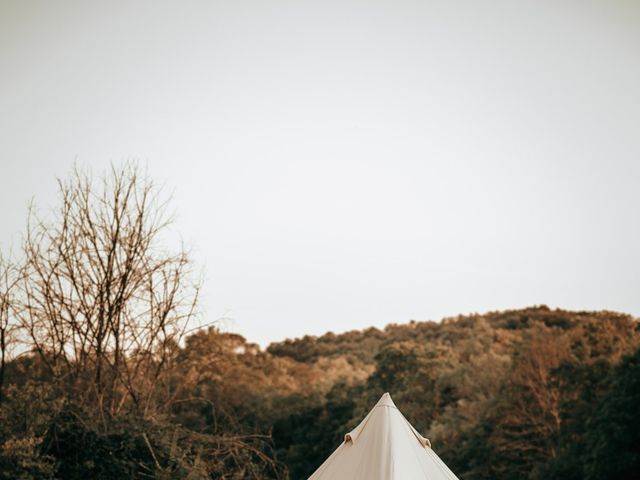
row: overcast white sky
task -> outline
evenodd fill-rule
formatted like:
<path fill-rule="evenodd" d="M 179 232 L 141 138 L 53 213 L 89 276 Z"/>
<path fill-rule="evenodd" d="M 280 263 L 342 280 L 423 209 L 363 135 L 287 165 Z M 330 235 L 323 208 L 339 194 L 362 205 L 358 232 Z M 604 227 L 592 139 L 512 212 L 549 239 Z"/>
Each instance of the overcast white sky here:
<path fill-rule="evenodd" d="M 135 157 L 147 165 L 150 175 L 175 192 L 176 227 L 206 270 L 204 304 L 209 320 L 226 314 L 235 320 L 227 327 L 263 344 L 288 337 L 472 312 L 544 304 L 574 309 L 612 309 L 640 315 L 640 1 L 411 1 L 393 0 L 109 2 L 0 0 L 0 244 L 5 248 L 19 239 L 30 197 L 43 209 L 56 203 L 55 178 L 67 175 L 75 161 L 99 171 L 111 163 Z"/>

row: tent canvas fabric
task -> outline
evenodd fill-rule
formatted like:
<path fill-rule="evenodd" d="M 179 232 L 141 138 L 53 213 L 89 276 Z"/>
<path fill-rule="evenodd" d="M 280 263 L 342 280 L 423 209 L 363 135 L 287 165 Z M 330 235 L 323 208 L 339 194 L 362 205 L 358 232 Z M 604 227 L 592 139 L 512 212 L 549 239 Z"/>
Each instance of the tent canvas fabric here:
<path fill-rule="evenodd" d="M 431 448 L 429 440 L 420 435 L 406 419 L 394 404 L 389 393 L 385 393 L 374 407 L 359 425 L 345 436 L 344 441 L 311 476 L 308 480 L 459 480 L 436 454 Z"/>

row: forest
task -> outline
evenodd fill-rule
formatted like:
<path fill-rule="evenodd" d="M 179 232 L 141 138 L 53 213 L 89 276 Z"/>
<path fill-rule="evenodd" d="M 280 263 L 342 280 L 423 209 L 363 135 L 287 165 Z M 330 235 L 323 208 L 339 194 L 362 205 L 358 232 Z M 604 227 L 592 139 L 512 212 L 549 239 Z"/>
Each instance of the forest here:
<path fill-rule="evenodd" d="M 417 321 L 343 333 L 284 340 L 263 349 L 249 340 L 208 323 L 198 306 L 200 281 L 187 251 L 166 249 L 161 237 L 170 224 L 165 201 L 156 186 L 132 164 L 97 177 L 81 170 L 59 182 L 60 200 L 50 215 L 32 207 L 22 243 L 15 253 L 4 252 L 0 262 L 0 479 L 282 479 L 305 480 L 341 442 L 345 432 L 358 423 L 383 392 L 390 392 L 397 406 L 461 480 L 530 479 L 602 480 L 638 478 L 640 459 L 640 322 L 631 315 L 608 311 L 570 311 L 538 305 L 523 309 L 463 315 L 434 321 Z"/>

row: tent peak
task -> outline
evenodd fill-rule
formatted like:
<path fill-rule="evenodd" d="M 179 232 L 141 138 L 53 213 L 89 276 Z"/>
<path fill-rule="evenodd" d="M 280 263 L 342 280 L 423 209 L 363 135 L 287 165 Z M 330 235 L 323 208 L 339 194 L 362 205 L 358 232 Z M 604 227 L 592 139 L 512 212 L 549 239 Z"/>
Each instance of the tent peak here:
<path fill-rule="evenodd" d="M 344 442 L 353 444 L 360 435 L 365 426 L 370 418 L 374 413 L 378 407 L 385 407 L 392 408 L 398 410 L 391 398 L 390 394 L 386 391 L 381 397 L 374 407 L 370 411 L 361 423 L 355 428 L 344 436 Z"/>
<path fill-rule="evenodd" d="M 389 393 L 385 392 L 381 397 L 375 406 L 375 407 L 386 406 L 394 408 L 397 408 L 394 403 Z"/>

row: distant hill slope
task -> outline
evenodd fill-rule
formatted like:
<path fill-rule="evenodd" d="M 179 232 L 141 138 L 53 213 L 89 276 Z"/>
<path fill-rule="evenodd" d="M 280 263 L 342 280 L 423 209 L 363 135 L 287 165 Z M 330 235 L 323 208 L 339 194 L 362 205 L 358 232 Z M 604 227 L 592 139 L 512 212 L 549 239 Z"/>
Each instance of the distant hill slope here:
<path fill-rule="evenodd" d="M 439 322 L 417 321 L 343 333 L 304 337 L 271 344 L 265 354 L 305 373 L 305 367 L 313 374 L 297 375 L 297 393 L 279 401 L 288 406 L 284 413 L 270 416 L 278 459 L 287 465 L 291 480 L 305 478 L 327 457 L 347 432 L 361 419 L 384 391 L 392 392 L 395 403 L 418 430 L 430 438 L 436 451 L 462 480 L 488 480 L 498 478 L 506 480 L 600 480 L 604 478 L 636 478 L 623 475 L 604 476 L 600 472 L 635 472 L 640 461 L 637 439 L 636 413 L 631 407 L 640 397 L 636 383 L 630 382 L 640 362 L 640 323 L 630 315 L 607 311 L 572 311 L 535 306 L 528 308 L 446 318 Z M 624 466 L 610 460 L 609 442 L 626 457 Z M 614 412 L 610 405 L 625 405 L 624 410 Z M 281 375 L 270 369 L 274 378 Z"/>
<path fill-rule="evenodd" d="M 273 356 L 290 358 L 302 363 L 313 363 L 323 357 L 334 357 L 341 356 L 359 360 L 368 364 L 374 363 L 375 356 L 384 345 L 402 340 L 423 341 L 432 340 L 442 335 L 449 336 L 452 343 L 466 336 L 459 334 L 485 321 L 492 329 L 510 331 L 523 331 L 537 324 L 568 330 L 585 323 L 610 322 L 617 324 L 626 324 L 637 321 L 631 315 L 608 311 L 572 311 L 560 309 L 551 309 L 544 305 L 527 308 L 457 316 L 445 318 L 441 322 L 429 321 L 412 321 L 402 324 L 389 324 L 382 330 L 373 327 L 362 330 L 354 330 L 339 334 L 329 332 L 321 336 L 309 336 L 272 343 L 267 347 L 267 351 Z"/>

